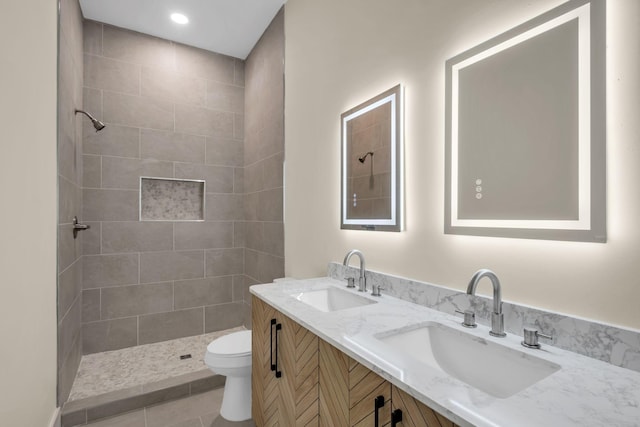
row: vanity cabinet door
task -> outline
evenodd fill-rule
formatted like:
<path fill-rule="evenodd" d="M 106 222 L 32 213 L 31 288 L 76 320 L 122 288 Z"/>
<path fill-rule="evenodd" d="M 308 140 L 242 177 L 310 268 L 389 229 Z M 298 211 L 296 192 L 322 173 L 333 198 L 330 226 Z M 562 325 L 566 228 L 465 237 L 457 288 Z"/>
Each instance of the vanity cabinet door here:
<path fill-rule="evenodd" d="M 432 409 L 417 400 L 405 392 L 392 385 L 392 405 L 394 412 L 398 409 L 402 411 L 402 420 L 397 427 L 459 427 L 458 425 Z"/>
<path fill-rule="evenodd" d="M 323 340 L 319 340 L 320 396 L 320 426 L 381 427 L 390 425 L 391 401 L 391 385 L 384 379 Z"/>
<path fill-rule="evenodd" d="M 278 426 L 278 385 L 275 373 L 271 368 L 274 352 L 274 327 L 271 323 L 271 319 L 276 319 L 276 310 L 256 297 L 252 297 L 252 416 L 257 426 Z"/>
<path fill-rule="evenodd" d="M 252 297 L 252 320 L 253 324 L 252 347 L 253 370 L 252 375 L 252 414 L 257 427 L 276 426 L 286 427 L 303 426 L 318 426 L 318 337 L 291 319 L 256 297 Z"/>

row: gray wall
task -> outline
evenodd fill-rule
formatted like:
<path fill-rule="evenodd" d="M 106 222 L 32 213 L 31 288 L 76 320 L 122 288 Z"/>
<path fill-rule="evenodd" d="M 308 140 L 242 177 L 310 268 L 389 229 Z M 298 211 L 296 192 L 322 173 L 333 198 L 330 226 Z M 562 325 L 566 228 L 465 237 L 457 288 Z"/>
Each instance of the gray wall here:
<path fill-rule="evenodd" d="M 247 284 L 266 283 L 284 275 L 283 183 L 284 141 L 284 8 L 276 16 L 246 60 L 245 159 L 245 207 L 246 229 L 245 272 Z"/>
<path fill-rule="evenodd" d="M 87 354 L 226 329 L 243 324 L 244 262 L 243 149 L 244 127 L 244 61 L 90 21 L 84 23 L 84 107 L 108 125 L 103 131 L 95 133 L 88 120 L 83 120 L 83 220 L 91 225 L 91 230 L 85 234 L 83 246 L 83 352 Z M 140 176 L 194 179 L 206 179 L 206 213 L 204 222 L 138 221 Z"/>
<path fill-rule="evenodd" d="M 82 107 L 82 91 L 83 73 L 82 42 L 83 38 L 82 17 L 77 0 L 63 0 L 60 2 L 58 88 L 58 276 L 58 402 L 63 403 L 68 397 L 81 358 L 81 295 L 82 287 L 81 236 L 74 240 L 72 232 L 72 217 L 81 215 L 82 194 L 81 189 L 82 170 L 81 166 L 82 118 L 74 115 L 74 109 Z"/>

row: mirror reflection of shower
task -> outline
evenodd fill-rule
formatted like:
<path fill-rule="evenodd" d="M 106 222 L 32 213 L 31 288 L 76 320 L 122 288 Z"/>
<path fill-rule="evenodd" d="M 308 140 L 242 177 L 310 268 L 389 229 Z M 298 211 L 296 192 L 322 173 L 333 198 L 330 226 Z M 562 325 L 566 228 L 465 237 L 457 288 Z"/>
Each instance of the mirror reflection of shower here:
<path fill-rule="evenodd" d="M 370 151 L 358 158 L 359 162 L 364 164 L 365 161 L 368 156 L 371 156 L 370 169 L 369 186 L 370 190 L 374 188 L 374 184 L 373 163 L 373 158 L 374 152 Z"/>
<path fill-rule="evenodd" d="M 87 112 L 82 110 L 76 109 L 75 110 L 75 114 L 81 113 L 85 115 L 91 120 L 92 124 L 96 131 L 97 132 L 105 128 L 105 124 L 95 118 Z"/>

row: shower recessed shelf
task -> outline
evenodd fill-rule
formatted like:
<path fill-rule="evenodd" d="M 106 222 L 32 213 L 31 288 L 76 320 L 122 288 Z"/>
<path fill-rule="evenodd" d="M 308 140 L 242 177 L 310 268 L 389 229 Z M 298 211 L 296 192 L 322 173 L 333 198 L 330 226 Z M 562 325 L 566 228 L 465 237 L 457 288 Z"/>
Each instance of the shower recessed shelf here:
<path fill-rule="evenodd" d="M 164 178 L 140 177 L 140 221 L 204 221 L 205 208 L 205 180 L 191 180 Z"/>

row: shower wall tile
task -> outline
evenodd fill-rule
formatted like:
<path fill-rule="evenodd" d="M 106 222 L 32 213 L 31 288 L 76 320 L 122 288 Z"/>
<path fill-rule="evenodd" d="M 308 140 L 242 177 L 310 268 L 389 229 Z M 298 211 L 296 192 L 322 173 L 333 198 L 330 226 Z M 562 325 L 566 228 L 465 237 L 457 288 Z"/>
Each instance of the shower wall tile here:
<path fill-rule="evenodd" d="M 234 79 L 233 83 L 236 85 L 244 87 L 245 83 L 245 65 L 244 61 L 237 59 L 234 62 Z"/>
<path fill-rule="evenodd" d="M 173 307 L 173 284 L 170 282 L 155 284 L 125 286 L 101 289 L 101 319 L 107 319 L 127 317 L 137 315 L 147 314 L 171 311 Z"/>
<path fill-rule="evenodd" d="M 140 65 L 111 59 L 99 56 L 85 54 L 84 59 L 84 87 L 126 93 L 136 95 L 140 94 L 140 81 L 141 69 Z"/>
<path fill-rule="evenodd" d="M 69 395 L 75 379 L 82 354 L 82 334 L 78 333 L 73 341 L 70 352 L 65 359 L 59 362 L 58 373 L 58 391 L 59 397 L 64 403 Z"/>
<path fill-rule="evenodd" d="M 174 167 L 172 162 L 155 160 L 156 159 L 138 159 L 102 156 L 102 188 L 109 189 L 126 189 L 139 190 L 140 186 L 140 177 L 157 177 L 172 178 Z"/>
<path fill-rule="evenodd" d="M 213 332 L 225 329 L 229 329 L 243 324 L 244 318 L 244 311 L 242 303 L 234 302 L 205 307 L 205 333 Z"/>
<path fill-rule="evenodd" d="M 233 193 L 234 181 L 234 167 L 214 166 L 186 163 L 175 163 L 175 177 L 182 179 L 206 180 L 206 193 Z"/>
<path fill-rule="evenodd" d="M 247 283 L 265 283 L 284 274 L 283 180 L 284 144 L 284 117 L 283 113 L 284 99 L 284 17 L 282 9 L 273 20 L 245 62 L 243 72 L 245 79 L 245 105 L 244 114 L 238 114 L 235 118 L 236 125 L 235 134 L 242 137 L 244 141 L 244 193 L 245 230 L 244 241 L 245 245 L 244 276 Z M 244 303 L 245 322 L 250 324 L 248 305 Z"/>
<path fill-rule="evenodd" d="M 83 154 L 90 154 L 136 158 L 140 157 L 140 130 L 137 128 L 122 126 L 118 126 L 114 124 L 108 124 L 101 132 L 96 132 L 90 124 L 86 124 L 83 135 Z"/>
<path fill-rule="evenodd" d="M 234 168 L 234 193 L 238 194 L 242 194 L 245 192 L 244 177 L 244 169 L 242 168 Z"/>
<path fill-rule="evenodd" d="M 82 263 L 79 257 L 78 259 L 65 270 L 60 273 L 58 279 L 58 321 L 61 321 L 63 316 L 67 313 L 69 309 L 80 294 L 82 289 Z"/>
<path fill-rule="evenodd" d="M 224 138 L 218 138 L 208 137 L 206 140 L 206 163 L 213 165 L 240 166 L 244 166 L 244 157 L 243 142 L 240 140 Z"/>
<path fill-rule="evenodd" d="M 274 255 L 278 257 L 284 258 L 284 241 L 282 237 L 284 234 L 284 224 L 281 222 L 265 222 L 263 231 L 264 235 L 264 252 Z"/>
<path fill-rule="evenodd" d="M 102 222 L 102 243 L 101 248 L 103 254 L 114 253 L 137 252 L 160 251 L 173 250 L 173 227 L 172 223 L 162 222 L 136 222 Z"/>
<path fill-rule="evenodd" d="M 144 98 L 139 96 L 129 95 L 105 91 L 103 94 L 104 122 L 121 125 L 162 130 L 174 130 L 174 104 L 167 100 L 158 98 Z"/>
<path fill-rule="evenodd" d="M 155 159 L 181 162 L 204 163 L 205 155 L 205 138 L 201 136 L 172 132 L 163 132 L 146 129 L 141 129 L 141 157 Z"/>
<path fill-rule="evenodd" d="M 225 276 L 223 277 L 216 277 L 183 281 L 176 281 L 174 284 L 174 299 L 175 309 L 180 309 L 218 304 L 232 302 L 233 280 L 233 276 Z"/>
<path fill-rule="evenodd" d="M 183 337 L 204 334 L 204 311 L 202 307 L 199 308 L 175 311 L 163 313 L 145 315 L 139 317 L 139 344 L 141 345 Z"/>
<path fill-rule="evenodd" d="M 191 76 L 178 73 L 172 69 L 149 67 L 146 66 L 142 68 L 141 80 L 141 95 L 144 97 L 157 97 L 169 99 L 176 102 L 198 105 L 203 106 L 205 103 L 206 87 L 206 80 L 199 78 L 195 78 Z"/>
<path fill-rule="evenodd" d="M 173 69 L 175 66 L 175 56 L 173 44 L 169 41 L 116 27 L 108 25 L 103 25 L 103 56 L 139 64 Z"/>
<path fill-rule="evenodd" d="M 234 69 L 235 59 L 225 55 L 217 54 L 197 48 L 179 44 L 175 45 L 176 68 L 179 73 L 190 75 L 209 80 L 212 80 L 230 84 L 234 82 Z"/>
<path fill-rule="evenodd" d="M 159 252 L 141 253 L 140 258 L 140 283 L 149 283 L 176 280 L 199 278 L 204 277 L 204 251 L 173 251 L 169 252 Z"/>
<path fill-rule="evenodd" d="M 138 341 L 137 336 L 138 317 L 130 317 L 128 318 L 116 319 L 85 323 L 82 330 L 82 342 L 83 354 L 89 354 L 98 352 L 114 350 L 137 345 Z"/>
<path fill-rule="evenodd" d="M 100 320 L 101 316 L 100 315 L 101 289 L 90 289 L 82 291 L 82 322 L 85 323 Z"/>
<path fill-rule="evenodd" d="M 283 174 L 284 152 L 282 151 L 262 161 L 264 168 L 263 174 L 264 180 L 263 185 L 265 189 L 269 189 L 282 188 L 284 179 Z"/>
<path fill-rule="evenodd" d="M 83 288 L 85 289 L 134 284 L 138 283 L 138 253 L 130 254 L 98 255 L 83 256 Z"/>
<path fill-rule="evenodd" d="M 232 248 L 228 249 L 217 249 L 206 251 L 206 273 L 207 277 L 218 276 L 225 276 L 238 274 L 242 274 L 244 269 L 244 250 L 241 248 Z"/>
<path fill-rule="evenodd" d="M 282 188 L 275 189 L 264 191 L 259 193 L 258 218 L 262 221 L 283 221 L 283 193 Z"/>
<path fill-rule="evenodd" d="M 81 339 L 85 354 L 184 336 L 203 333 L 205 307 L 229 304 L 233 301 L 234 283 L 244 277 L 244 95 L 245 63 L 241 60 L 87 20 L 83 29 L 86 35 L 77 55 L 80 68 L 72 71 L 81 80 L 85 77 L 84 90 L 70 89 L 65 96 L 79 101 L 68 105 L 80 105 L 108 126 L 96 133 L 89 120 L 75 116 L 70 107 L 61 110 L 68 125 L 64 130 L 68 144 L 62 144 L 65 157 L 78 157 L 80 168 L 70 159 L 67 164 L 71 183 L 81 183 L 81 191 L 70 197 L 65 216 L 74 211 L 74 197 L 82 201 L 79 217 L 92 228 L 81 234 L 82 259 L 77 266 L 81 273 L 82 320 L 84 331 Z M 140 176 L 160 178 L 206 180 L 206 221 L 139 221 Z M 76 133 L 81 133 L 82 153 L 73 146 L 74 124 Z M 236 289 L 239 303 L 246 297 L 241 289 Z M 78 80 L 71 76 L 68 83 Z"/>
<path fill-rule="evenodd" d="M 79 216 L 81 212 L 81 192 L 77 184 L 60 175 L 58 177 L 58 221 L 60 224 L 71 223 L 74 216 Z"/>
<path fill-rule="evenodd" d="M 188 105 L 175 104 L 175 131 L 212 137 L 229 138 L 233 138 L 233 113 L 224 111 L 216 111 L 200 107 Z"/>
<path fill-rule="evenodd" d="M 103 25 L 95 21 L 89 20 L 84 20 L 83 25 L 83 52 L 89 54 L 98 55 L 102 55 L 102 31 Z"/>
<path fill-rule="evenodd" d="M 206 87 L 206 107 L 216 110 L 227 111 L 243 114 L 244 112 L 244 88 L 238 86 L 220 83 L 213 81 L 208 81 Z"/>
<path fill-rule="evenodd" d="M 234 224 L 233 247 L 238 248 L 244 248 L 246 243 L 246 222 L 242 221 L 237 221 L 232 224 Z"/>
<path fill-rule="evenodd" d="M 73 223 L 66 223 L 58 226 L 58 271 L 61 272 L 65 270 L 79 258 L 80 258 L 82 254 L 81 239 L 73 239 Z"/>
<path fill-rule="evenodd" d="M 101 253 L 100 241 L 101 237 L 101 230 L 102 222 L 96 222 L 84 221 L 82 222 L 91 227 L 87 230 L 83 231 L 81 236 L 82 242 L 82 255 L 96 255 Z"/>
<path fill-rule="evenodd" d="M 82 219 L 88 221 L 134 221 L 138 219 L 139 215 L 139 208 L 138 191 L 126 190 L 119 190 L 83 189 L 83 210 Z"/>
<path fill-rule="evenodd" d="M 83 174 L 82 183 L 85 188 L 100 188 L 102 184 L 102 162 L 100 156 L 90 155 L 83 155 Z"/>
<path fill-rule="evenodd" d="M 67 398 L 78 368 L 81 351 L 80 333 L 81 329 L 82 279 L 82 253 L 81 238 L 74 240 L 72 232 L 72 216 L 82 217 L 82 191 L 81 187 L 83 170 L 82 163 L 82 118 L 75 114 L 75 109 L 83 104 L 83 59 L 82 55 L 83 35 L 82 16 L 78 2 L 74 0 L 62 0 L 59 5 L 59 18 L 58 107 L 57 155 L 58 167 L 58 236 L 57 251 L 58 255 L 57 284 L 57 346 L 58 389 L 57 400 L 59 407 Z"/>
<path fill-rule="evenodd" d="M 244 127 L 244 114 L 240 114 L 236 113 L 235 115 L 234 113 L 234 128 L 233 132 L 234 138 L 239 139 L 243 139 L 245 134 Z"/>
<path fill-rule="evenodd" d="M 81 299 L 79 294 L 66 314 L 62 318 L 58 325 L 58 364 L 61 364 L 73 350 L 73 345 L 75 340 L 80 333 L 81 329 Z"/>
<path fill-rule="evenodd" d="M 234 227 L 233 222 L 177 222 L 174 226 L 174 234 L 175 250 L 182 250 L 218 248 L 229 248 L 233 246 L 233 233 Z"/>
<path fill-rule="evenodd" d="M 206 214 L 205 219 L 208 221 L 221 221 L 238 219 L 238 213 L 243 211 L 243 195 L 235 194 L 208 194 L 205 203 Z"/>

